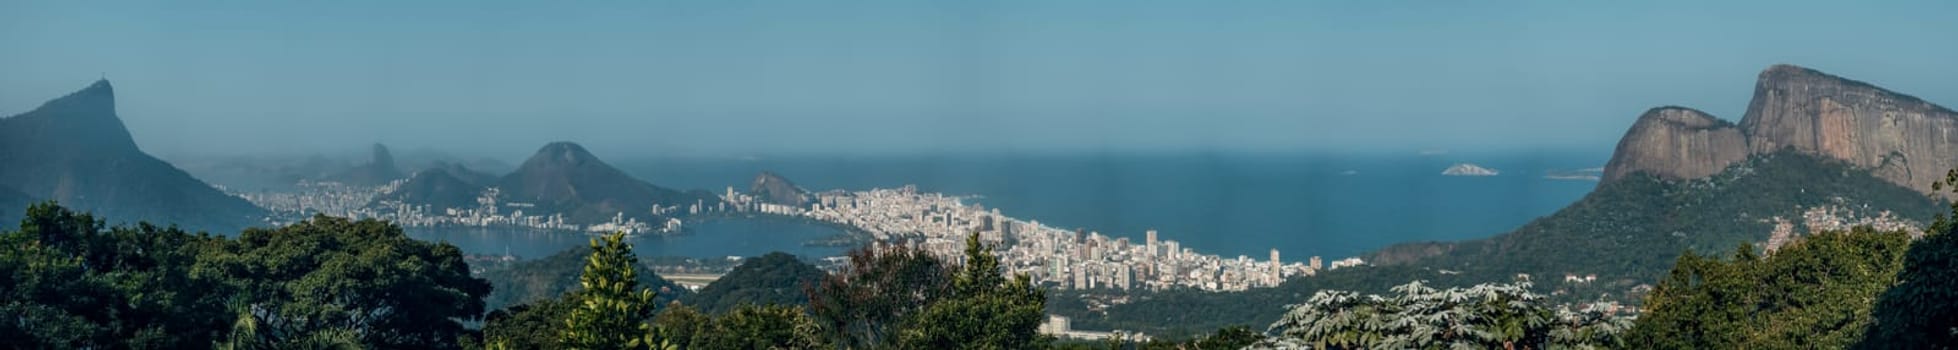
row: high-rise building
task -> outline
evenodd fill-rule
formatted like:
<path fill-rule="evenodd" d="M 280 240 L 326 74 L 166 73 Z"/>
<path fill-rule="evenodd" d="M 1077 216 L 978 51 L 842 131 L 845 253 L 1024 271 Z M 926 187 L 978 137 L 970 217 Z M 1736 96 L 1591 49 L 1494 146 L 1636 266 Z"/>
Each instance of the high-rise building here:
<path fill-rule="evenodd" d="M 1321 257 L 1317 256 L 1311 256 L 1309 260 L 1308 266 L 1313 270 L 1319 270 L 1323 268 L 1322 261 Z"/>
<path fill-rule="evenodd" d="M 1180 254 L 1180 243 L 1173 240 L 1165 240 L 1164 243 L 1166 250 L 1165 257 L 1169 260 L 1174 261 L 1178 259 L 1178 254 Z"/>
<path fill-rule="evenodd" d="M 1157 250 L 1158 240 L 1157 230 L 1151 229 L 1145 232 L 1146 239 L 1145 244 L 1145 251 L 1144 256 L 1150 258 L 1154 257 L 1158 254 Z"/>
<path fill-rule="evenodd" d="M 1270 270 L 1269 272 L 1271 280 L 1275 283 L 1282 280 L 1282 267 L 1280 257 L 1280 253 L 1278 249 L 1274 248 L 1270 250 Z"/>

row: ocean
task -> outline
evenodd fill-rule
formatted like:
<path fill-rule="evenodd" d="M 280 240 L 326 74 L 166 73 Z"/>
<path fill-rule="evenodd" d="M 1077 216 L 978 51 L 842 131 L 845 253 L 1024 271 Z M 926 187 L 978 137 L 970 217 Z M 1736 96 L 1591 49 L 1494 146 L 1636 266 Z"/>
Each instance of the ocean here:
<path fill-rule="evenodd" d="M 775 171 L 809 191 L 870 189 L 915 185 L 922 191 L 979 196 L 974 202 L 1016 218 L 1036 220 L 1053 227 L 1082 228 L 1139 242 L 1145 230 L 1158 229 L 1160 239 L 1175 240 L 1201 253 L 1262 259 L 1275 248 L 1289 261 L 1317 255 L 1330 259 L 1352 256 L 1399 242 L 1482 238 L 1506 232 L 1575 201 L 1595 187 L 1596 181 L 1547 179 L 1546 173 L 1601 167 L 1606 157 L 1595 155 L 1528 153 L 1481 155 L 1404 155 L 1382 156 L 1203 154 L 1046 156 L 844 157 L 745 158 L 741 159 L 659 158 L 616 160 L 613 164 L 647 181 L 667 187 L 724 191 L 729 185 L 744 192 L 758 171 Z M 762 254 L 771 249 L 806 255 L 832 254 L 839 249 L 784 246 L 832 232 L 816 225 L 774 224 L 761 225 L 724 224 L 696 228 L 696 235 L 643 241 L 640 255 L 674 254 L 707 257 Z M 1444 176 L 1441 171 L 1456 163 L 1473 163 L 1502 172 L 1496 176 Z"/>

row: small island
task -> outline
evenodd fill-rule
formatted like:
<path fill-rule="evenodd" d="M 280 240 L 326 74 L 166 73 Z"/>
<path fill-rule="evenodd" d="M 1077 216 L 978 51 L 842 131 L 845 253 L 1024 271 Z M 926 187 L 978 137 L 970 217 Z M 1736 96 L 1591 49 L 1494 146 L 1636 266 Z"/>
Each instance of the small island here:
<path fill-rule="evenodd" d="M 1458 163 L 1444 170 L 1441 174 L 1451 176 L 1494 176 L 1499 174 L 1499 171 L 1479 166 L 1474 164 L 1464 163 Z"/>

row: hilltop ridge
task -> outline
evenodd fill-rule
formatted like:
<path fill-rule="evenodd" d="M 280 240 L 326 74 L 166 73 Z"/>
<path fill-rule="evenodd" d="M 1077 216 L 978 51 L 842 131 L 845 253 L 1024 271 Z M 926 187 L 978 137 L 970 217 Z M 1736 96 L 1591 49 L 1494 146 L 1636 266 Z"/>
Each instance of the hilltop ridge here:
<path fill-rule="evenodd" d="M 0 120 L 0 185 L 38 199 L 56 200 L 67 206 L 130 222 L 145 221 L 162 224 L 177 224 L 190 229 L 230 232 L 261 222 L 265 212 L 242 199 L 225 194 L 174 166 L 141 151 L 116 111 L 114 87 L 106 80 L 98 80 L 82 89 L 47 102 L 36 109 Z M 21 212 L 24 208 L 3 207 L 0 211 Z"/>
<path fill-rule="evenodd" d="M 1670 179 L 1693 179 L 1708 176 L 1751 155 L 1771 154 L 1786 149 L 1805 154 L 1844 161 L 1852 167 L 1869 170 L 1879 178 L 1930 195 L 1930 183 L 1942 177 L 1946 171 L 1958 166 L 1958 113 L 1910 95 L 1894 92 L 1866 82 L 1853 80 L 1794 65 L 1776 64 L 1760 72 L 1748 110 L 1737 125 L 1687 107 L 1658 107 L 1640 116 L 1617 146 L 1600 185 L 1623 179 L 1631 173 L 1645 173 Z"/>

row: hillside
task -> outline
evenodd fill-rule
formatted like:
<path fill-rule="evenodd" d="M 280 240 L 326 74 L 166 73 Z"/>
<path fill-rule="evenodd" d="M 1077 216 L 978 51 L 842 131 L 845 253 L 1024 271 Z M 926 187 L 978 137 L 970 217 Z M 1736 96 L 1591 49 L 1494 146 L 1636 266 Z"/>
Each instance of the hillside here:
<path fill-rule="evenodd" d="M 755 304 L 804 305 L 808 300 L 803 288 L 820 280 L 826 273 L 815 266 L 802 262 L 792 255 L 779 252 L 772 253 L 748 259 L 728 273 L 693 294 L 681 299 L 682 302 L 709 313 L 723 313 L 742 304 Z"/>
<path fill-rule="evenodd" d="M 231 233 L 260 222 L 265 212 L 242 199 L 227 195 L 172 165 L 149 155 L 139 149 L 116 112 L 114 90 L 108 81 L 102 79 L 81 90 L 47 102 L 34 110 L 0 120 L 0 187 L 12 188 L 31 197 L 56 200 L 67 206 L 124 222 L 146 221 L 163 224 L 173 223 L 189 229 Z M 0 207 L 0 212 L 22 212 L 25 207 Z"/>
<path fill-rule="evenodd" d="M 396 201 L 421 205 L 428 205 L 438 209 L 459 208 L 474 208 L 480 206 L 476 199 L 484 192 L 484 186 L 470 182 L 452 174 L 449 170 L 442 168 L 431 168 L 417 173 L 392 191 L 377 197 L 376 201 Z"/>
<path fill-rule="evenodd" d="M 803 207 L 809 204 L 811 196 L 808 192 L 787 179 L 772 172 L 763 171 L 756 176 L 749 189 L 748 193 L 753 195 L 764 203 L 783 205 L 795 207 Z"/>
<path fill-rule="evenodd" d="M 566 250 L 540 259 L 525 261 L 484 271 L 475 276 L 489 281 L 493 287 L 492 292 L 484 299 L 488 311 L 542 299 L 557 298 L 565 293 L 579 288 L 579 277 L 583 271 L 585 260 L 593 251 L 585 246 Z M 662 305 L 689 293 L 687 289 L 665 279 L 641 265 L 636 273 L 640 286 L 658 292 L 656 304 Z"/>
<path fill-rule="evenodd" d="M 653 205 L 682 206 L 692 204 L 702 200 L 712 202 L 713 198 L 656 186 L 634 178 L 604 162 L 577 144 L 568 142 L 556 142 L 544 146 L 514 172 L 501 178 L 497 184 L 507 201 L 532 203 L 542 212 L 563 213 L 569 221 L 576 223 L 604 222 L 619 214 L 644 221 L 651 221 L 662 217 L 652 214 Z"/>

